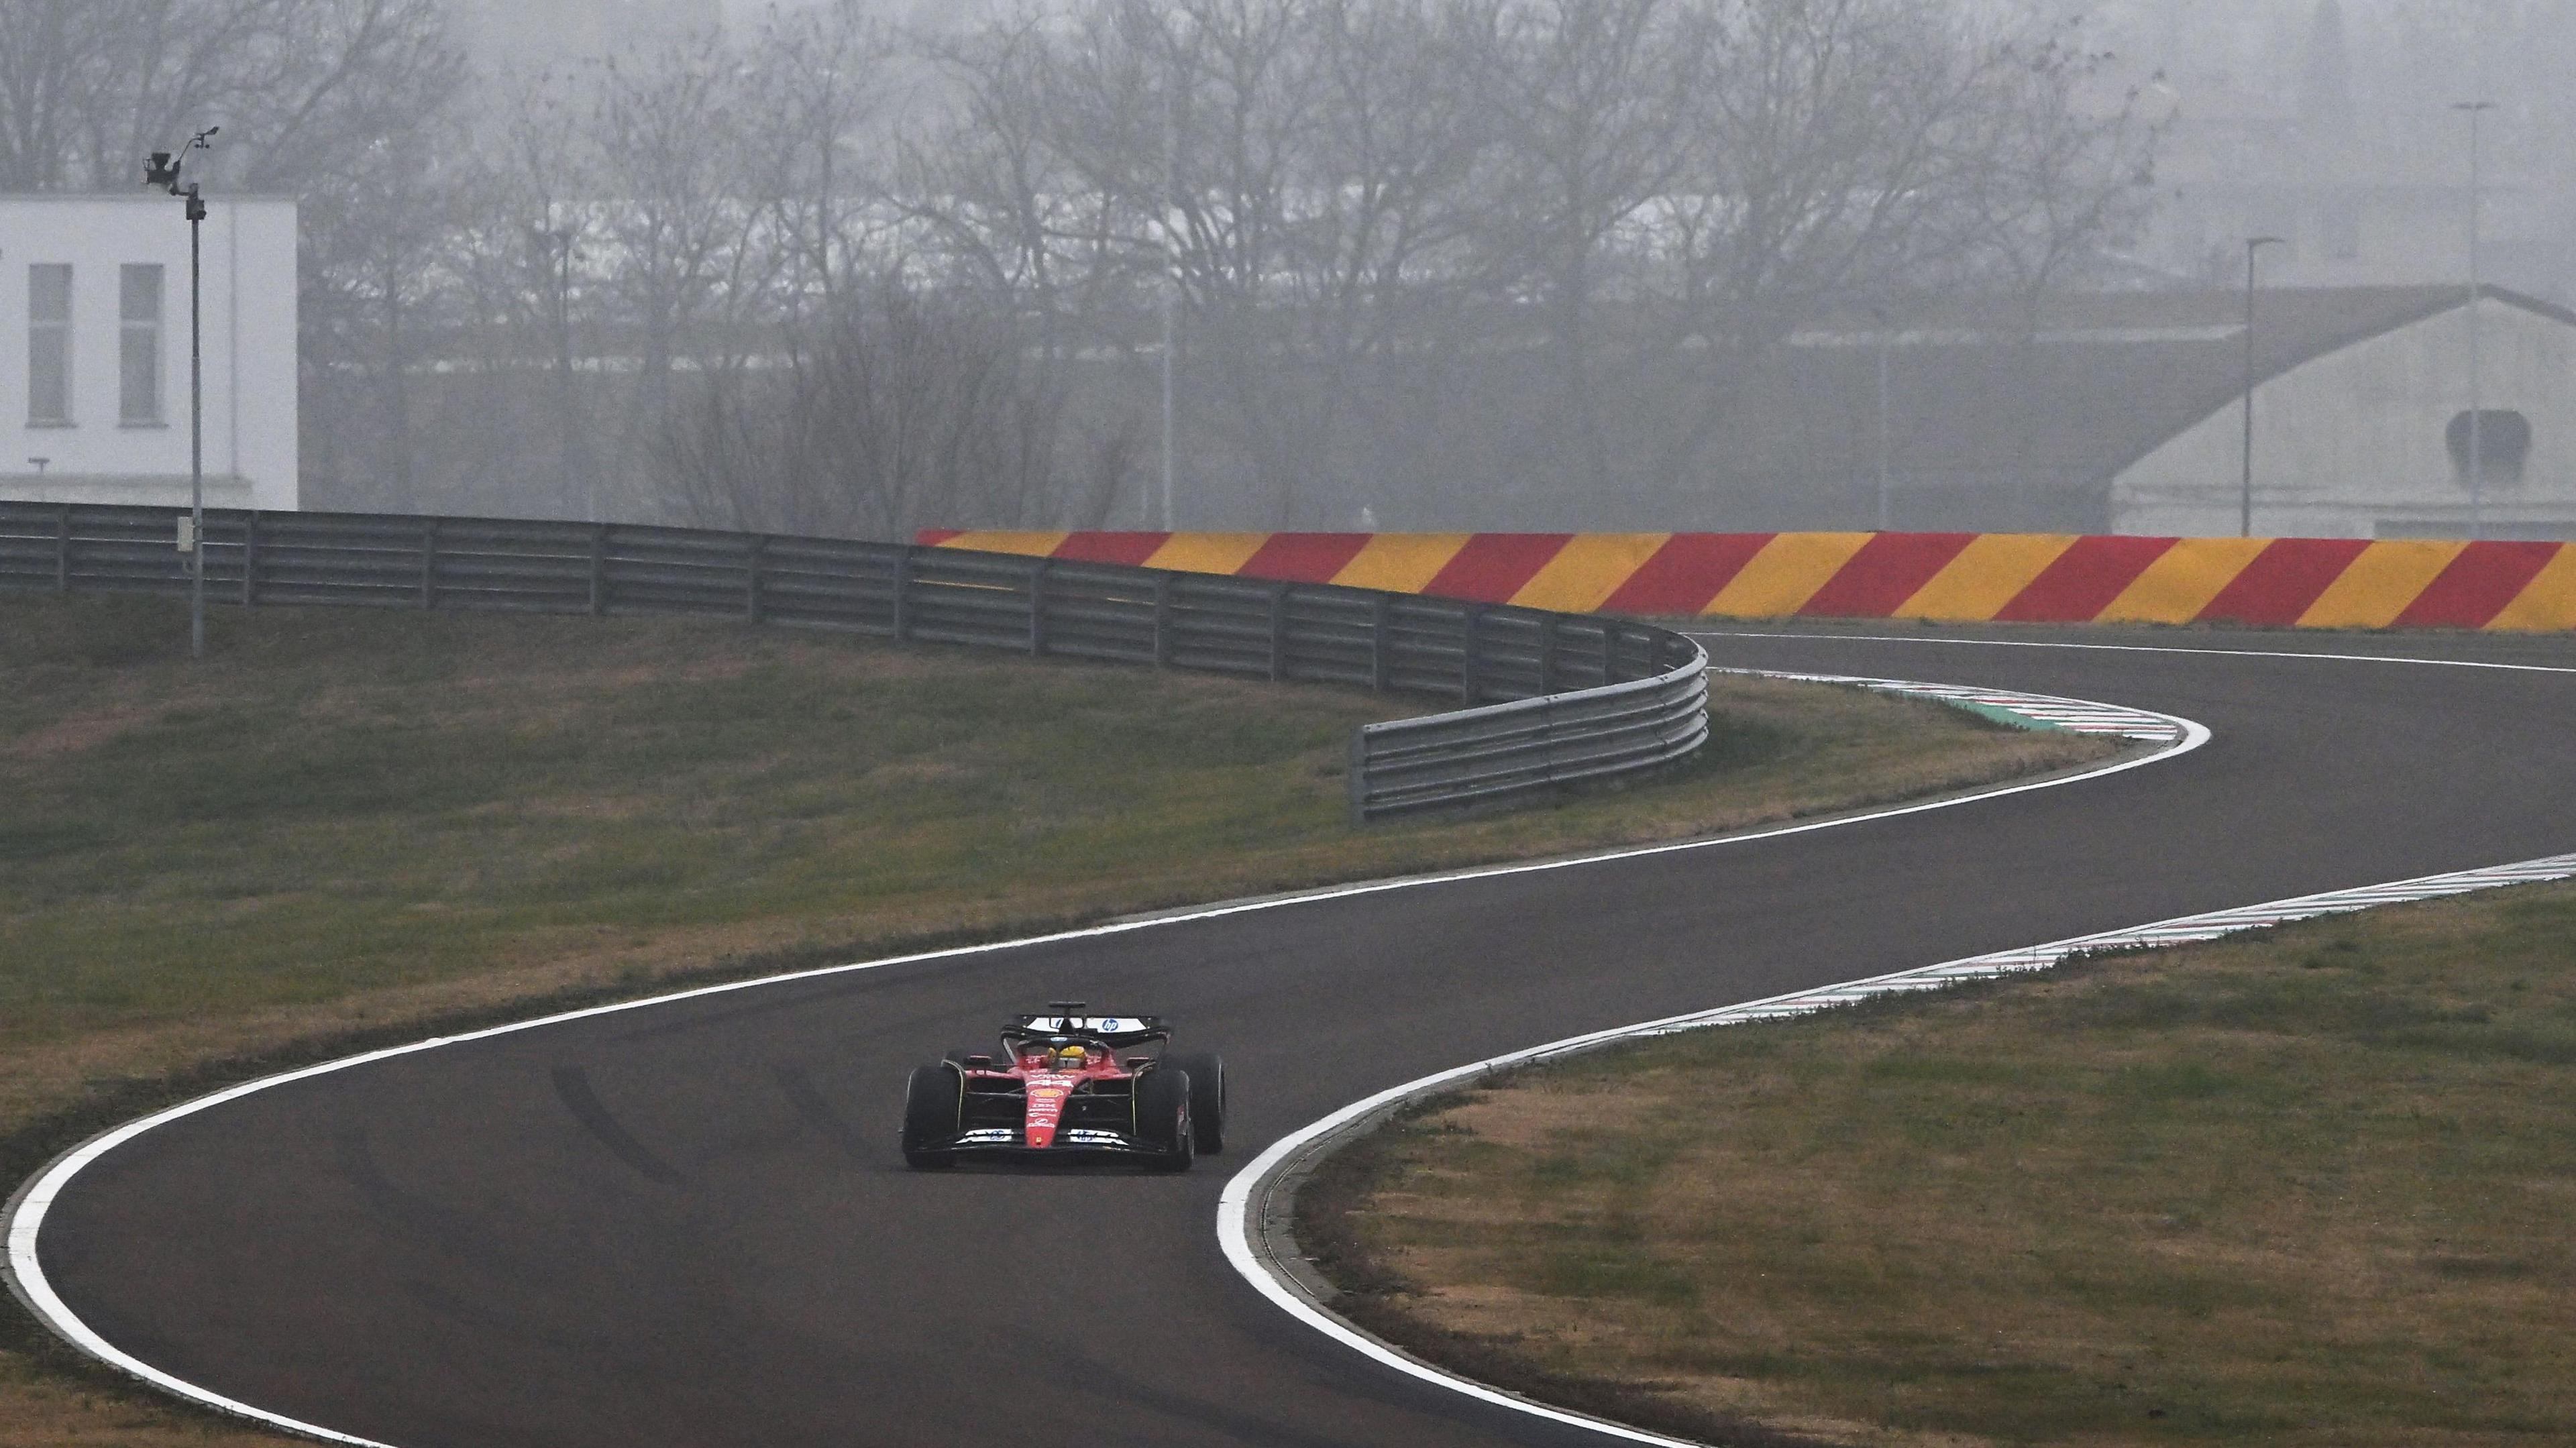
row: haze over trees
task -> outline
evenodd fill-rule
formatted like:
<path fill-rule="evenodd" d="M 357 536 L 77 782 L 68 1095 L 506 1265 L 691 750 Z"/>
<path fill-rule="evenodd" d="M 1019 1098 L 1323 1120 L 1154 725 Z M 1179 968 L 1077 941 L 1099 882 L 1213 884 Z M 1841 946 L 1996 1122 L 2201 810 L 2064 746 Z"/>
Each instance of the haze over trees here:
<path fill-rule="evenodd" d="M 2272 262 L 2284 283 L 2462 281 L 2468 150 L 2467 122 L 2450 105 L 2475 98 L 2496 103 L 2482 125 L 2487 276 L 2561 302 L 2576 298 L 2576 93 L 2576 9 L 2558 0 L 2104 0 L 2086 6 L 2088 35 L 2117 57 L 2111 72 L 2140 87 L 2150 108 L 2173 107 L 2179 118 L 2160 150 L 2157 221 L 2136 251 L 2159 266 L 2228 276 L 2228 254 L 2247 232 L 2285 236 L 2292 244 Z"/>
<path fill-rule="evenodd" d="M 1158 522 L 1160 306 L 1174 304 L 1181 526 L 1352 526 L 1350 499 L 1400 496 L 1409 522 L 1510 514 L 1544 527 L 1571 506 L 1639 505 L 1703 484 L 1739 379 L 1802 321 L 1831 306 L 1900 315 L 1911 299 L 1960 289 L 2025 296 L 2131 276 L 2120 255 L 2152 204 L 2159 94 L 2062 7 L 1866 0 L 1086 0 L 914 32 L 848 0 L 649 29 L 597 58 L 472 64 L 441 0 L 15 0 L 0 16 L 0 189 L 124 188 L 146 153 L 220 123 L 211 181 L 303 200 L 305 492 L 312 505 L 664 520 L 895 537 L 922 525 L 1153 526 Z"/>

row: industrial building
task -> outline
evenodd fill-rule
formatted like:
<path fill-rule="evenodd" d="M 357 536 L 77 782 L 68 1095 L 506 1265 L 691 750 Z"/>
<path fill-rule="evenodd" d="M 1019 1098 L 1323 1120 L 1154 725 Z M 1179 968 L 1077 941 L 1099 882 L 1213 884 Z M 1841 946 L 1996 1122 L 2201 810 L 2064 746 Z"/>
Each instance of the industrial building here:
<path fill-rule="evenodd" d="M 2283 288 L 2257 295 L 2250 362 L 2255 427 L 2249 490 L 2243 413 L 2249 362 L 2244 296 L 2222 292 L 2105 293 L 2028 302 L 1934 302 L 1903 314 L 1855 315 L 1800 329 L 1774 351 L 1729 417 L 1721 459 L 1703 485 L 1745 526 L 1951 528 L 2177 535 L 2236 534 L 2250 493 L 2252 533 L 2267 536 L 2576 538 L 2576 312 L 2490 286 L 2477 296 L 2481 478 L 2472 478 L 2468 287 Z"/>

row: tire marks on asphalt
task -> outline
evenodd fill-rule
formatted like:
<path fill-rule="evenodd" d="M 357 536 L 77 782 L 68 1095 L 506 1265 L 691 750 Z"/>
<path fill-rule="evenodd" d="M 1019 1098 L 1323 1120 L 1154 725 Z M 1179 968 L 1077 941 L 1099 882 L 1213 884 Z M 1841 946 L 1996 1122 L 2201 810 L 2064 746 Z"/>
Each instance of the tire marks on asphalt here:
<path fill-rule="evenodd" d="M 557 1065 L 551 1074 L 554 1091 L 576 1120 L 625 1165 L 647 1179 L 663 1185 L 678 1186 L 687 1180 L 679 1170 L 663 1161 L 618 1122 L 593 1089 L 584 1068 L 572 1065 Z"/>

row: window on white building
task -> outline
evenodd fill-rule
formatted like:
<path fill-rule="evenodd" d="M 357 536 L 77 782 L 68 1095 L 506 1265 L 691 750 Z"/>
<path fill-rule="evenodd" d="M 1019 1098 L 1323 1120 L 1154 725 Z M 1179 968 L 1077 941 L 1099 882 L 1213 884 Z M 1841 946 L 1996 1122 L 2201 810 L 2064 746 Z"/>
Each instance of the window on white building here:
<path fill-rule="evenodd" d="M 149 425 L 162 423 L 162 331 L 163 267 L 158 264 L 127 264 L 120 270 L 120 421 L 129 425 Z"/>
<path fill-rule="evenodd" d="M 28 417 L 30 425 L 69 425 L 73 422 L 71 377 L 72 267 L 68 264 L 40 263 L 29 266 Z"/>
<path fill-rule="evenodd" d="M 2532 443 L 2532 429 L 2526 414 L 2510 409 L 2482 409 L 2478 414 L 2477 439 L 2482 489 L 2518 487 L 2522 482 Z M 2445 427 L 2445 441 L 2452 463 L 2455 482 L 2464 489 L 2470 488 L 2472 474 L 2471 441 L 2471 414 L 2465 411 L 2456 414 Z"/>

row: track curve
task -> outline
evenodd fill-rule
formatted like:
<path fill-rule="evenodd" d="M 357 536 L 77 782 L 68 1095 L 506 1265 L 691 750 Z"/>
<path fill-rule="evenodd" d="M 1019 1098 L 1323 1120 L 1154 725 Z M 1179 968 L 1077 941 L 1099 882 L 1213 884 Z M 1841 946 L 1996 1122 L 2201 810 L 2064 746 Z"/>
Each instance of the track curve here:
<path fill-rule="evenodd" d="M 2205 721 L 2213 742 L 2155 770 L 1747 844 L 1335 898 L 701 996 L 450 1045 L 271 1087 L 133 1138 L 72 1179 L 52 1206 L 39 1246 L 48 1280 L 101 1335 L 163 1371 L 273 1412 L 407 1448 L 475 1444 L 923 1444 L 1022 1432 L 1032 1418 L 1111 1426 L 1122 1444 L 1598 1443 L 1588 1431 L 1461 1399 L 1363 1360 L 1279 1314 L 1225 1267 L 1209 1227 L 1227 1172 L 903 1171 L 888 1122 L 911 1061 L 982 1037 L 1021 1002 L 1070 995 L 1164 1012 L 1230 1057 L 1238 1157 L 1347 1102 L 1438 1068 L 1598 1028 L 2189 912 L 2575 848 L 2576 641 L 2138 637 L 2139 652 L 1733 633 L 1709 639 L 1719 664 L 1950 680 L 2130 704 Z M 2454 668 L 2328 654 L 2428 654 L 2561 670 Z"/>

